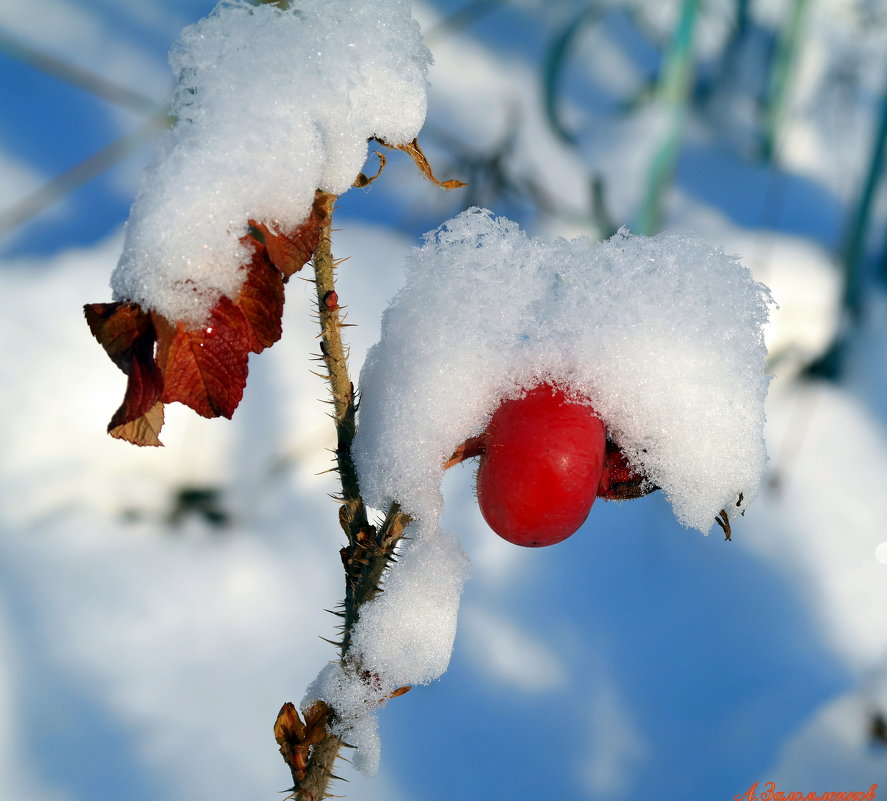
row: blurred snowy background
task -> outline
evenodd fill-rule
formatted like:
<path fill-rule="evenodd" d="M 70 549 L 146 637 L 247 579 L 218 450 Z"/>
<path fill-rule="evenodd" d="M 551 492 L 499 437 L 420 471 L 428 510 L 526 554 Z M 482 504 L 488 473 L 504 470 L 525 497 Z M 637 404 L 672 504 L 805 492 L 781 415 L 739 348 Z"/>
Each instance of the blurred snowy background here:
<path fill-rule="evenodd" d="M 351 257 L 340 273 L 355 375 L 401 277 L 400 263 L 424 232 L 473 203 L 510 217 L 533 234 L 604 237 L 624 223 L 637 233 L 691 230 L 744 260 L 780 303 L 767 335 L 774 378 L 768 407 L 770 466 L 764 488 L 728 542 L 682 529 L 658 494 L 626 505 L 598 503 L 580 533 L 551 549 L 522 550 L 500 540 L 485 527 L 474 504 L 471 467 L 449 471 L 444 525 L 458 534 L 472 562 L 451 668 L 441 680 L 392 702 L 380 715 L 383 749 L 380 775 L 334 789 L 356 799 L 543 798 L 728 800 L 770 780 L 786 791 L 864 790 L 887 781 L 887 190 L 883 157 L 887 132 L 887 9 L 880 0 L 625 0 L 443 0 L 414 4 L 435 61 L 423 144 L 439 176 L 467 179 L 469 189 L 445 194 L 420 178 L 407 158 L 391 155 L 383 179 L 340 200 L 335 253 Z M 332 442 L 322 383 L 308 372 L 316 345 L 307 283 L 290 282 L 283 341 L 251 362 L 248 392 L 233 421 L 205 421 L 171 408 L 163 450 L 138 450 L 103 434 L 125 384 L 85 327 L 80 305 L 111 299 L 107 283 L 121 247 L 121 229 L 159 126 L 171 82 L 165 55 L 180 30 L 213 8 L 206 0 L 0 0 L 0 350 L 0 442 L 0 799 L 274 799 L 289 781 L 270 729 L 282 702 L 297 700 L 334 650 L 319 638 L 334 635 L 329 609 L 341 598 L 340 540 L 327 451 Z"/>

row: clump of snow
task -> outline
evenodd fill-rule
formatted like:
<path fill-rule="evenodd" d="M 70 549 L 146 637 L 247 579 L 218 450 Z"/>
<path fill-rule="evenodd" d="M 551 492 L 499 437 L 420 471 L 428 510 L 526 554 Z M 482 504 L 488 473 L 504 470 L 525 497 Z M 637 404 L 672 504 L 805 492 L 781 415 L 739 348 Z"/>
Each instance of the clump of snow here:
<path fill-rule="evenodd" d="M 390 694 L 382 691 L 381 684 L 374 681 L 375 677 L 368 673 L 363 674 L 351 664 L 346 665 L 338 661 L 328 663 L 308 689 L 302 704 L 303 708 L 310 706 L 316 699 L 324 700 L 335 712 L 335 719 L 330 725 L 331 732 L 355 749 L 351 762 L 356 769 L 369 776 L 375 775 L 379 765 L 381 749 L 376 711 L 386 700 Z"/>
<path fill-rule="evenodd" d="M 350 187 L 367 157 L 367 139 L 376 136 L 396 145 L 417 137 L 426 113 L 426 75 L 430 58 L 406 0 L 364 0 L 360 4 L 336 0 L 301 0 L 288 9 L 239 1 L 221 3 L 208 17 L 184 30 L 169 59 L 178 82 L 170 109 L 177 122 L 164 135 L 132 209 L 122 256 L 111 282 L 116 298 L 133 300 L 171 319 L 200 324 L 220 295 L 235 296 L 245 278 L 240 267 L 250 255 L 240 240 L 247 232 L 247 221 L 252 218 L 282 230 L 293 229 L 308 216 L 316 188 L 339 195 Z"/>
<path fill-rule="evenodd" d="M 335 710 L 336 719 L 332 731 L 355 748 L 354 765 L 368 775 L 374 775 L 379 765 L 380 747 L 377 731 L 376 710 L 400 687 L 429 683 L 444 673 L 448 666 L 455 638 L 459 600 L 468 571 L 468 561 L 454 537 L 431 526 L 420 523 L 408 526 L 406 544 L 399 554 L 398 561 L 388 572 L 383 593 L 361 608 L 359 620 L 352 630 L 348 663 L 329 663 L 308 690 L 303 705 L 322 698 Z"/>
<path fill-rule="evenodd" d="M 584 239 L 547 241 L 528 237 L 515 223 L 475 208 L 463 213 L 431 233 L 408 261 L 406 284 L 384 314 L 381 340 L 369 353 L 361 375 L 362 400 L 355 456 L 366 501 L 380 508 L 395 500 L 416 519 L 432 523 L 441 515 L 443 463 L 466 438 L 480 434 L 501 401 L 547 380 L 591 403 L 632 464 L 663 490 L 681 524 L 707 532 L 722 507 L 736 511 L 754 496 L 766 462 L 764 442 L 764 404 L 768 383 L 762 327 L 768 318 L 769 293 L 738 260 L 690 235 L 631 236 L 625 229 L 603 244 Z"/>
<path fill-rule="evenodd" d="M 389 572 L 381 595 L 361 608 L 359 621 L 352 634 L 351 652 L 365 669 L 382 676 L 392 689 L 406 685 L 428 683 L 446 671 L 455 635 L 459 600 L 468 569 L 467 559 L 453 536 L 433 528 L 415 525 L 407 529 L 406 536 L 410 538 L 398 557 L 399 561 Z"/>

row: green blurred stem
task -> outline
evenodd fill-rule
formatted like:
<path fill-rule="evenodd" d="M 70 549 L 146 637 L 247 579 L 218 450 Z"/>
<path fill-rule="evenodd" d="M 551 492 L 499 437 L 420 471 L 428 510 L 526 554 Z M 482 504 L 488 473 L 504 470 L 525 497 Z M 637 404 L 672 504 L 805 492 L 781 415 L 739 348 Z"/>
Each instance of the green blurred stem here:
<path fill-rule="evenodd" d="M 778 139 L 784 121 L 786 106 L 792 79 L 803 39 L 804 27 L 808 0 L 793 0 L 789 12 L 786 22 L 780 31 L 771 69 L 764 104 L 764 115 L 761 148 L 761 154 L 765 161 L 772 161 L 776 155 Z"/>
<path fill-rule="evenodd" d="M 880 113 L 873 141 L 866 175 L 852 216 L 848 228 L 843 250 L 843 262 L 845 278 L 844 291 L 844 306 L 853 319 L 859 316 L 861 302 L 861 267 L 864 260 L 869 230 L 874 210 L 877 189 L 882 177 L 887 156 L 887 73 L 885 73 L 885 84 L 881 100 Z M 883 278 L 887 280 L 887 258 L 879 270 Z"/>
<path fill-rule="evenodd" d="M 736 0 L 736 14 L 734 34 L 737 38 L 742 38 L 746 33 L 750 16 L 750 0 Z"/>
<path fill-rule="evenodd" d="M 885 227 L 885 236 L 881 248 L 878 267 L 878 277 L 883 285 L 887 286 L 887 227 Z"/>
<path fill-rule="evenodd" d="M 886 80 L 881 100 L 880 113 L 872 145 L 867 171 L 858 198 L 848 225 L 841 256 L 844 273 L 843 308 L 842 327 L 829 350 L 808 369 L 808 374 L 834 380 L 841 375 L 848 339 L 852 324 L 858 321 L 862 308 L 862 266 L 864 262 L 869 229 L 874 210 L 877 191 L 887 159 L 887 82 Z M 887 283 L 887 238 L 885 240 L 879 276 Z"/>
<path fill-rule="evenodd" d="M 575 136 L 567 128 L 560 117 L 558 99 L 563 73 L 578 36 L 589 24 L 599 16 L 600 12 L 596 5 L 590 3 L 569 21 L 555 38 L 546 54 L 543 70 L 543 87 L 544 109 L 549 125 L 556 135 L 567 144 L 575 144 Z"/>
<path fill-rule="evenodd" d="M 692 90 L 694 70 L 693 38 L 701 0 L 683 0 L 679 20 L 665 55 L 656 93 L 656 100 L 667 116 L 666 130 L 652 160 L 648 174 L 645 196 L 636 229 L 641 234 L 652 235 L 660 229 L 661 223 L 663 198 L 674 173 Z"/>

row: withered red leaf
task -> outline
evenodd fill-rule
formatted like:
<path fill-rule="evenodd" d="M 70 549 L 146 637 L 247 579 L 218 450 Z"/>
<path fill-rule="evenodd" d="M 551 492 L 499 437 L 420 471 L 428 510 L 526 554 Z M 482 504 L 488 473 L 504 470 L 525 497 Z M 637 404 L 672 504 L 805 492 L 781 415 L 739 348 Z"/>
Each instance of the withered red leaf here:
<path fill-rule="evenodd" d="M 137 420 L 150 411 L 161 398 L 163 384 L 163 380 L 159 370 L 153 359 L 153 340 L 150 351 L 143 351 L 135 355 L 128 370 L 126 389 L 123 402 L 113 416 L 108 426 L 109 433 L 127 424 Z M 123 439 L 129 437 L 120 435 Z"/>
<path fill-rule="evenodd" d="M 258 232 L 272 262 L 286 279 L 299 270 L 311 259 L 319 243 L 323 224 L 328 220 L 333 196 L 318 192 L 312 205 L 312 209 L 307 219 L 292 231 L 274 231 L 266 224 L 250 220 L 249 225 Z"/>
<path fill-rule="evenodd" d="M 265 224 L 249 220 L 250 232 L 243 241 L 253 246 L 253 256 L 243 267 L 247 274 L 236 298 L 222 297 L 213 308 L 205 326 L 189 329 L 184 323 L 169 320 L 134 303 L 89 304 L 83 308 L 91 331 L 112 359 L 128 378 L 124 401 L 109 423 L 109 434 L 142 445 L 160 445 L 159 432 L 163 424 L 163 403 L 182 402 L 204 417 L 232 416 L 242 397 L 247 377 L 249 352 L 258 353 L 275 343 L 283 333 L 281 324 L 284 301 L 284 281 L 312 258 L 336 197 L 318 191 L 308 218 L 293 231 L 278 231 Z"/>
<path fill-rule="evenodd" d="M 158 435 L 163 423 L 162 406 L 157 413 L 163 387 L 163 378 L 154 360 L 155 329 L 151 316 L 134 303 L 111 303 L 107 304 L 88 304 L 83 309 L 91 331 L 113 361 L 127 376 L 127 385 L 123 402 L 111 419 L 108 430 L 111 435 L 141 445 L 161 445 Z"/>
<path fill-rule="evenodd" d="M 284 286 L 282 277 L 278 269 L 272 264 L 264 247 L 257 246 L 251 262 L 246 267 L 247 277 L 234 303 L 243 314 L 247 327 L 248 351 L 259 353 L 279 340 L 282 334 L 282 317 L 284 302 Z"/>
<path fill-rule="evenodd" d="M 122 371 L 127 372 L 132 358 L 133 352 L 141 341 L 149 339 L 153 349 L 154 329 L 150 315 L 145 313 L 137 303 L 114 302 L 89 304 L 84 306 L 84 314 L 93 335 L 103 347 L 110 358 Z"/>
<path fill-rule="evenodd" d="M 188 406 L 202 416 L 210 418 L 220 416 L 230 418 L 241 400 L 247 377 L 249 344 L 248 325 L 243 312 L 228 298 L 224 296 L 215 304 L 207 323 L 202 328 L 188 329 L 180 322 L 173 326 L 162 318 L 155 316 L 158 335 L 157 362 L 163 374 L 163 391 L 160 399 L 165 403 L 180 402 Z"/>

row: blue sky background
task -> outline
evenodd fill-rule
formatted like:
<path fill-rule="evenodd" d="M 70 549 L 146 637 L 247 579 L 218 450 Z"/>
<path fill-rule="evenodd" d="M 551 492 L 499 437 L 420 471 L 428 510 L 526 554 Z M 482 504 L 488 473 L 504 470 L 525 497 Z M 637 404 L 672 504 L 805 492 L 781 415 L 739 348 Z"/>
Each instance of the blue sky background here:
<path fill-rule="evenodd" d="M 749 4 L 749 17 L 739 37 L 735 2 L 704 3 L 696 23 L 694 84 L 662 208 L 664 229 L 694 231 L 743 259 L 773 290 L 780 307 L 768 332 L 774 378 L 767 415 L 771 465 L 761 495 L 734 528 L 734 542 L 681 529 L 658 494 L 629 504 L 598 504 L 580 533 L 554 548 L 526 551 L 499 541 L 484 525 L 474 503 L 471 467 L 449 471 L 445 525 L 458 534 L 472 562 L 451 668 L 442 679 L 390 703 L 380 714 L 383 750 L 381 774 L 334 789 L 358 799 L 540 798 L 730 800 L 758 781 L 808 793 L 887 786 L 887 747 L 871 737 L 872 719 L 887 712 L 887 347 L 887 306 L 878 272 L 887 242 L 884 175 L 877 178 L 859 270 L 862 314 L 852 319 L 842 312 L 846 244 L 871 166 L 887 75 L 887 20 L 876 4 L 835 0 Z M 341 583 L 332 478 L 324 474 L 331 432 L 307 356 L 315 347 L 307 284 L 289 286 L 284 340 L 251 364 L 248 392 L 232 423 L 172 412 L 164 451 L 138 451 L 103 434 L 124 385 L 81 321 L 81 304 L 111 299 L 107 283 L 152 137 L 146 134 L 127 154 L 13 226 L 26 201 L 57 177 L 137 130 L 163 106 L 170 84 L 165 55 L 181 28 L 211 10 L 212 2 L 151 0 L 136 3 L 0 0 L 0 247 L 0 343 L 2 359 L 0 494 L 0 799 L 273 799 L 289 780 L 270 731 L 280 704 L 299 697 L 334 651 L 319 639 L 331 635 Z M 439 176 L 469 179 L 465 194 L 442 194 L 396 154 L 370 190 L 353 190 L 340 200 L 336 252 L 353 258 L 342 271 L 340 296 L 350 299 L 353 373 L 378 335 L 378 318 L 401 281 L 399 266 L 420 235 L 475 201 L 516 220 L 534 234 L 604 236 L 610 223 L 637 228 L 654 158 L 668 134 L 655 89 L 661 56 L 675 26 L 680 3 L 453 2 L 415 4 L 435 59 L 424 144 Z M 794 6 L 804 10 L 775 139 L 775 162 L 761 158 L 762 110 Z M 575 34 L 551 103 L 572 141 L 557 135 L 543 89 L 555 43 L 569 31 Z M 227 522 L 217 528 L 197 510 L 175 517 L 177 500 L 187 487 L 210 489 Z M 122 105 L 78 84 L 77 68 L 136 94 Z M 809 371 L 841 333 L 844 337 L 837 371 Z M 604 208 L 591 202 L 593 179 L 602 181 Z"/>

